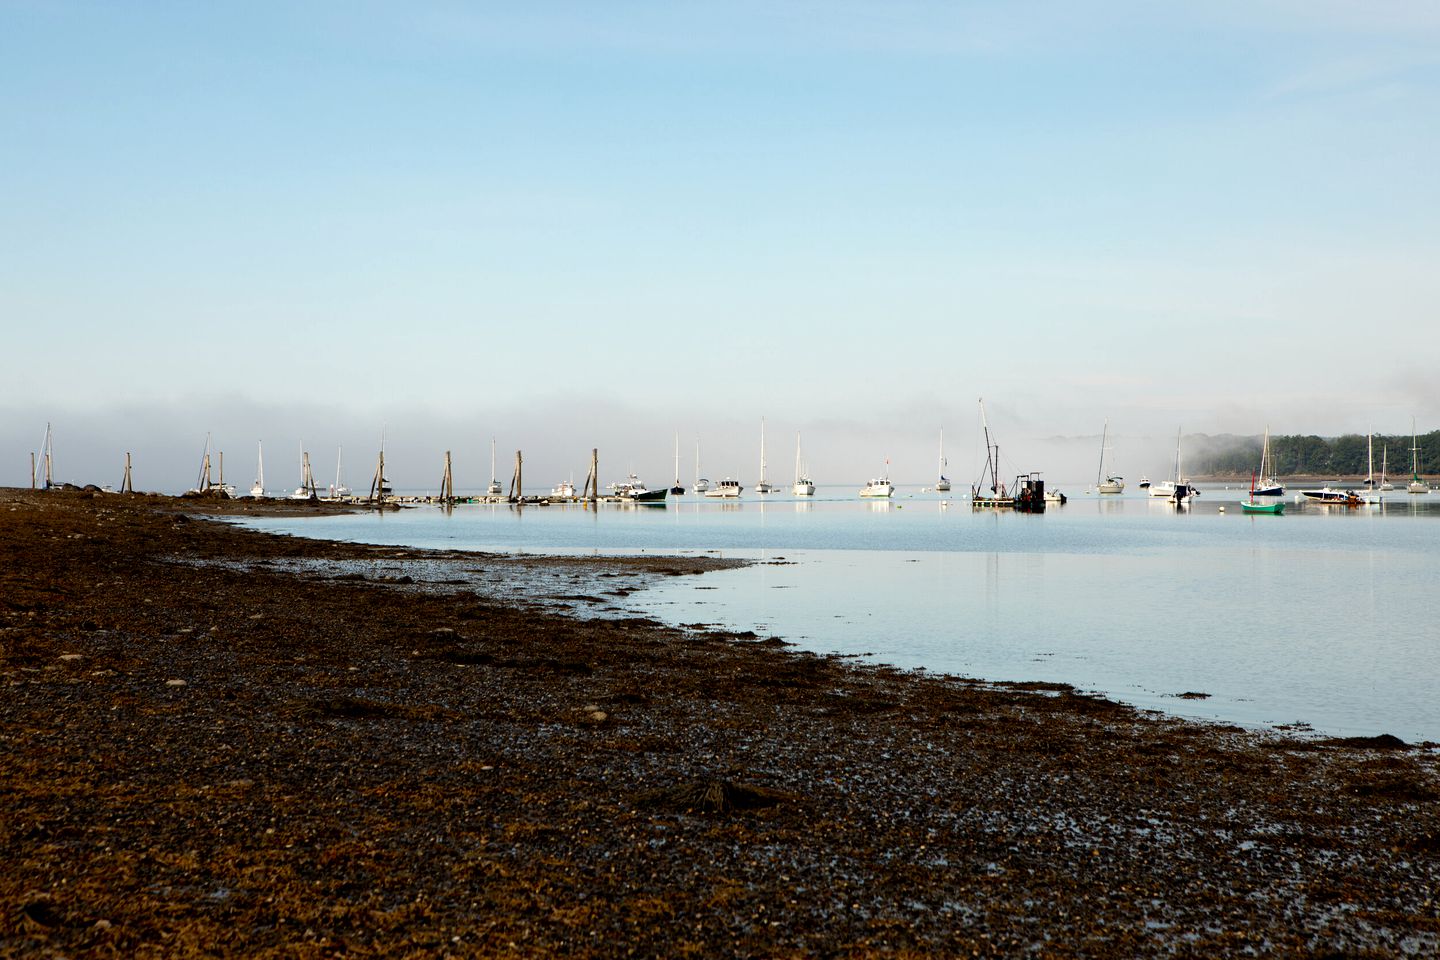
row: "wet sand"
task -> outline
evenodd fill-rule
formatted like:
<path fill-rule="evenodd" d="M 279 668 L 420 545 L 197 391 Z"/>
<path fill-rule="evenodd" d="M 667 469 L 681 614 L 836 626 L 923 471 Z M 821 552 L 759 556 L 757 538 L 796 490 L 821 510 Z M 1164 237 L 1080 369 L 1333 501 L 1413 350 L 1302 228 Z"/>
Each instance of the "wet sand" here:
<path fill-rule="evenodd" d="M 1174 956 L 1429 957 L 1440 951 L 1440 754 L 1382 741 L 1349 745 L 1175 720 L 1050 685 L 992 685 L 792 652 L 775 639 L 665 626 L 603 609 L 655 576 L 704 576 L 707 559 L 542 559 L 402 550 L 274 537 L 203 518 L 244 508 L 155 497 L 0 490 L 0 956 L 81 957 L 287 956 L 728 957 Z"/>

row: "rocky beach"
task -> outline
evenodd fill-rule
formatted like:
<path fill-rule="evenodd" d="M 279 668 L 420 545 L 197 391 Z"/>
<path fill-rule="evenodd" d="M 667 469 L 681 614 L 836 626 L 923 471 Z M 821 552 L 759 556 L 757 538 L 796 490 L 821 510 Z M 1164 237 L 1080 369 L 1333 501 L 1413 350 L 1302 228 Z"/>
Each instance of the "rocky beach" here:
<path fill-rule="evenodd" d="M 270 536 L 223 522 L 227 515 L 302 507 L 72 491 L 0 491 L 0 957 L 960 957 L 1428 957 L 1440 954 L 1440 751 L 1386 737 L 1350 741 L 1177 720 L 1051 684 L 1004 684 L 878 667 L 788 650 L 782 638 L 666 626 L 613 609 L 613 601 L 659 577 L 698 577 L 730 561 L 696 558 L 551 558 L 401 549 Z"/>

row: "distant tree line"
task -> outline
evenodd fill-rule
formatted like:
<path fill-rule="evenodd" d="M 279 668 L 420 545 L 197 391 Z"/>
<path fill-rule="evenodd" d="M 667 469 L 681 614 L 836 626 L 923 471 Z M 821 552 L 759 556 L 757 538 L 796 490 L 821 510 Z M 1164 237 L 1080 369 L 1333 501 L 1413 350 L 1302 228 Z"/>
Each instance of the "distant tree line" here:
<path fill-rule="evenodd" d="M 1332 438 L 1298 435 L 1270 437 L 1272 471 L 1274 476 L 1303 475 L 1327 476 L 1364 475 L 1367 471 L 1367 438 L 1362 435 L 1348 435 Z M 1263 438 L 1226 436 L 1187 439 L 1186 444 L 1193 449 L 1185 457 L 1185 471 L 1192 475 L 1245 476 L 1258 469 Z M 1388 476 L 1409 477 L 1411 469 L 1412 436 L 1376 436 L 1373 440 L 1375 474 L 1380 474 L 1384 452 L 1388 449 Z M 1419 471 L 1422 475 L 1440 473 L 1440 430 L 1418 436 Z"/>

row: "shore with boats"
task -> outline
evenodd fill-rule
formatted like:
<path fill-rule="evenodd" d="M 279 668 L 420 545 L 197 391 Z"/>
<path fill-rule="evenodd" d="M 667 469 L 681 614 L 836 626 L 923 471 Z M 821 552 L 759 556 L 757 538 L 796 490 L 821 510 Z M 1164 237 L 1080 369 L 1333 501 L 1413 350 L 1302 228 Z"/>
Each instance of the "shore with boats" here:
<path fill-rule="evenodd" d="M 784 638 L 664 625 L 605 610 L 655 577 L 704 577 L 727 561 L 695 557 L 559 558 L 436 552 L 275 537 L 211 520 L 237 511 L 318 509 L 305 504 L 63 491 L 0 491 L 0 664 L 7 690 L 0 702 L 0 797 L 7 863 L 0 875 L 0 955 L 834 956 L 1076 955 L 1118 957 L 1191 955 L 1430 956 L 1440 949 L 1440 754 L 1387 736 L 1345 741 L 1203 724 L 1150 714 L 1058 684 L 1002 684 L 870 666 L 788 650 Z"/>

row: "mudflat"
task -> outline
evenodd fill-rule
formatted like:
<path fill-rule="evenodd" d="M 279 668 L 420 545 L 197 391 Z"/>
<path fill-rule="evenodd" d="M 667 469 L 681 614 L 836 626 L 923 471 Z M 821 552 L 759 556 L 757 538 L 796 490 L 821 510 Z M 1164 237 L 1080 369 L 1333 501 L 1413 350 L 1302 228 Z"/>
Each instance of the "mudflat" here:
<path fill-rule="evenodd" d="M 248 508 L 158 497 L 0 490 L 0 956 L 571 957 L 1171 956 L 1428 957 L 1440 953 L 1440 755 L 1390 739 L 1332 741 L 1178 721 L 1053 685 L 1002 685 L 866 666 L 787 650 L 781 641 L 607 614 L 607 601 L 659 576 L 703 576 L 717 562 L 691 558 L 551 559 L 403 550 L 269 536 L 204 517 Z"/>

